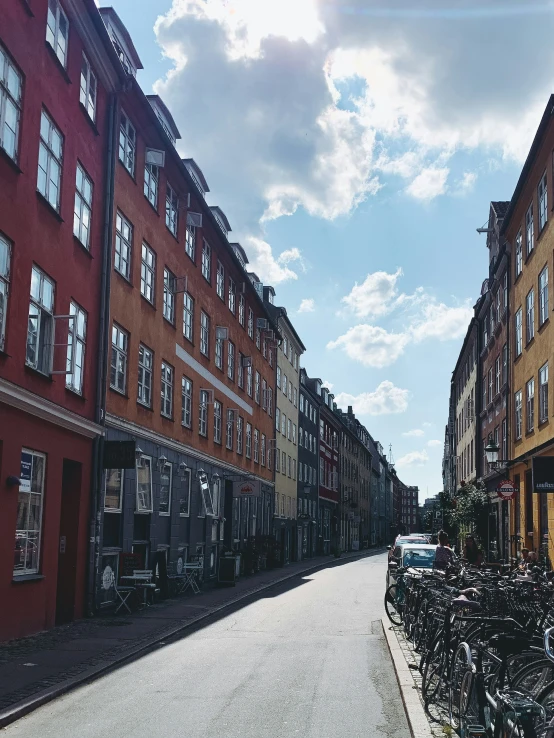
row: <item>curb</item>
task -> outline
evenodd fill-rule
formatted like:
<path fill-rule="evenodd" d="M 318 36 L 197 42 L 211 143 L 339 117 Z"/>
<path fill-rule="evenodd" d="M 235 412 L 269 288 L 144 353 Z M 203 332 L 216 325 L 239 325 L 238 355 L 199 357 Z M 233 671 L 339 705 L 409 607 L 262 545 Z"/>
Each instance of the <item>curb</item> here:
<path fill-rule="evenodd" d="M 258 593 L 301 575 L 338 565 L 341 561 L 356 560 L 373 556 L 384 553 L 387 549 L 377 549 L 322 562 L 301 569 L 248 591 L 188 621 L 184 624 L 156 636 L 149 642 L 129 651 L 118 658 L 102 664 L 96 665 L 76 676 L 37 693 L 31 697 L 18 702 L 0 713 L 0 730 L 45 704 L 81 686 L 109 673 L 122 665 L 132 662 L 154 650 L 159 644 L 175 637 L 202 621 L 207 619 Z"/>
<path fill-rule="evenodd" d="M 399 686 L 406 715 L 412 738 L 433 738 L 433 734 L 423 707 L 412 675 L 398 642 L 393 626 L 388 619 L 382 618 L 381 622 Z"/>

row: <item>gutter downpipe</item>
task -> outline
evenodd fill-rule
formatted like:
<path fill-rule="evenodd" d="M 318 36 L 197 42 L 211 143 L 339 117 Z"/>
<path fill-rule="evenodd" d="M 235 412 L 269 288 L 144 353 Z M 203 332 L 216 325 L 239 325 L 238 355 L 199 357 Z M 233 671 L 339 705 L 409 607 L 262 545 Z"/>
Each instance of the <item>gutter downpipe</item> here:
<path fill-rule="evenodd" d="M 114 142 L 115 123 L 117 114 L 117 93 L 113 92 L 110 96 L 108 111 L 108 136 L 106 156 L 106 169 L 104 211 L 104 228 L 103 239 L 98 353 L 95 420 L 101 426 L 105 426 L 106 384 L 108 351 L 111 269 L 111 235 L 113 224 L 113 210 L 115 175 Z M 102 467 L 104 435 L 95 437 L 93 443 L 90 508 L 89 555 L 87 577 L 87 615 L 91 618 L 96 612 L 98 607 L 97 598 L 97 575 L 99 568 L 100 545 L 102 524 Z"/>

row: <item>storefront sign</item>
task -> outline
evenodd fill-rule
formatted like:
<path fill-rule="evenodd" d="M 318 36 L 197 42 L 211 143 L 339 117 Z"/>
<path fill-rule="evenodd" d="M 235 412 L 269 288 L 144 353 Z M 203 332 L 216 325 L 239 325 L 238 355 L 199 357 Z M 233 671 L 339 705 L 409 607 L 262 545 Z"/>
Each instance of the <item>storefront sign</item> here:
<path fill-rule="evenodd" d="M 554 492 L 554 457 L 548 457 L 535 457 L 532 459 L 533 471 L 533 492 L 537 493 L 550 492 Z"/>
<path fill-rule="evenodd" d="M 511 480 L 505 479 L 500 482 L 497 486 L 496 491 L 499 497 L 504 500 L 508 500 L 512 498 L 515 493 L 519 490 Z"/>
<path fill-rule="evenodd" d="M 104 469 L 130 469 L 135 468 L 136 462 L 136 458 L 135 453 L 136 449 L 136 445 L 135 441 L 104 441 L 103 466 Z"/>
<path fill-rule="evenodd" d="M 259 497 L 261 493 L 260 484 L 260 480 L 246 480 L 248 481 L 237 482 L 233 482 L 233 497 L 237 498 L 244 497 Z"/>
<path fill-rule="evenodd" d="M 32 461 L 32 455 L 23 451 L 21 454 L 20 475 L 19 492 L 31 492 Z"/>

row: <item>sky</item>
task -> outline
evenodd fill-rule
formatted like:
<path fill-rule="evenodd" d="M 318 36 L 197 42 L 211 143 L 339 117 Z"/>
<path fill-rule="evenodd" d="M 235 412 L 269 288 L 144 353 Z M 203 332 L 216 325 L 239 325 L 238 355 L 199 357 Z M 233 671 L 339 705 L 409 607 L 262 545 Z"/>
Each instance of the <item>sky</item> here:
<path fill-rule="evenodd" d="M 285 307 L 307 349 L 302 361 L 309 375 L 327 382 L 342 409 L 352 405 L 357 416 L 392 457 L 401 480 L 420 487 L 420 501 L 442 489 L 441 464 L 451 375 L 489 263 L 484 236 L 475 231 L 488 220 L 490 200 L 509 200 L 552 88 L 554 2 L 507 0 L 111 0 L 132 37 L 144 67 L 137 77 L 146 94 L 155 90 L 171 110 L 182 136 L 177 149 L 198 163 L 210 185 L 209 204 L 221 206 L 232 226 L 231 237 L 245 247 L 253 272 L 276 289 L 276 303 Z"/>

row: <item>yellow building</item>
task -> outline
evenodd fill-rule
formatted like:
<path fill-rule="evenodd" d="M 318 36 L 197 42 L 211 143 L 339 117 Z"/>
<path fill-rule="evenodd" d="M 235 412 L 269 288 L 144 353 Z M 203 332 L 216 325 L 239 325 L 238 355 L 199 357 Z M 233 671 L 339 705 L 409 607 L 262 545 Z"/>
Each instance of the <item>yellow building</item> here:
<path fill-rule="evenodd" d="M 509 423 L 510 475 L 520 489 L 511 503 L 511 532 L 513 536 L 521 536 L 520 545 L 539 551 L 541 544 L 550 539 L 548 529 L 554 531 L 554 497 L 545 493 L 535 493 L 537 479 L 533 482 L 534 457 L 551 457 L 554 468 L 554 420 L 552 416 L 554 406 L 549 395 L 548 373 L 554 368 L 554 330 L 551 325 L 553 303 L 550 287 L 553 273 L 554 229 L 552 205 L 554 200 L 553 178 L 554 126 L 553 108 L 554 96 L 551 96 L 519 179 L 502 227 L 502 232 L 510 247 L 511 259 L 510 322 L 509 333 L 510 337 L 511 393 L 508 410 Z M 551 542 L 549 548 L 550 559 L 554 561 L 554 549 Z"/>

